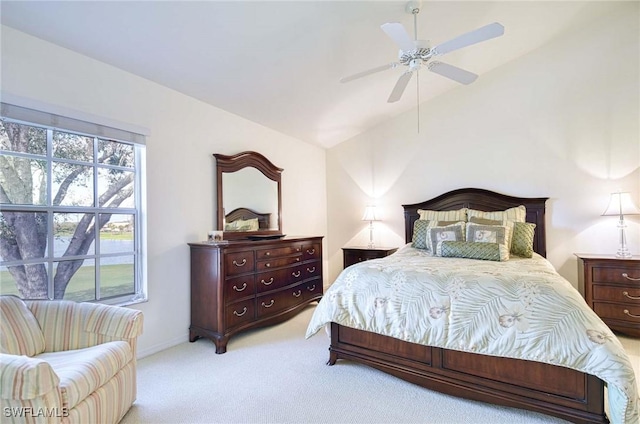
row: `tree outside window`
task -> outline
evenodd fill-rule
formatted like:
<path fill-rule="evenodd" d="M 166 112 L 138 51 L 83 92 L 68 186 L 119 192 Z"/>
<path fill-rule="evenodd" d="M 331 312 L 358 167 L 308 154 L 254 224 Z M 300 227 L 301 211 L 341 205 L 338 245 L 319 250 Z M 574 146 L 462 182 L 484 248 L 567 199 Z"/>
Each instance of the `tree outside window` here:
<path fill-rule="evenodd" d="M 141 294 L 140 203 L 140 159 L 141 145 L 3 118 L 0 122 L 0 294 L 15 294 L 27 299 L 69 299 L 79 301 L 105 301 L 113 303 L 135 300 Z"/>

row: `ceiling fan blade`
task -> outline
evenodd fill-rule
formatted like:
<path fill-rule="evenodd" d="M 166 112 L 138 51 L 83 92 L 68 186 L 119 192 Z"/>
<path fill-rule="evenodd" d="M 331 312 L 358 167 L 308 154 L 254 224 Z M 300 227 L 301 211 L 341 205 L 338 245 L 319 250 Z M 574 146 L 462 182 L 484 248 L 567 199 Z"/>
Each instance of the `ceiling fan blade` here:
<path fill-rule="evenodd" d="M 392 69 L 399 65 L 395 62 L 394 62 L 389 64 L 384 65 L 374 68 L 357 73 L 350 76 L 344 77 L 340 79 L 340 83 L 345 83 L 371 74 L 383 71 L 388 69 Z"/>
<path fill-rule="evenodd" d="M 455 66 L 440 62 L 434 61 L 428 64 L 428 69 L 432 72 L 436 73 L 453 80 L 466 85 L 472 83 L 477 79 L 478 75 Z"/>
<path fill-rule="evenodd" d="M 382 30 L 398 45 L 401 50 L 406 51 L 410 51 L 415 49 L 415 44 L 413 40 L 402 24 L 393 22 L 395 23 L 386 23 L 381 26 Z"/>
<path fill-rule="evenodd" d="M 388 103 L 392 103 L 398 101 L 401 97 L 409 82 L 413 73 L 411 71 L 407 71 L 400 76 L 389 97 L 387 101 Z"/>
<path fill-rule="evenodd" d="M 504 34 L 504 28 L 501 24 L 496 22 L 466 33 L 439 45 L 432 49 L 435 55 L 440 55 L 474 44 L 493 38 L 500 36 Z"/>

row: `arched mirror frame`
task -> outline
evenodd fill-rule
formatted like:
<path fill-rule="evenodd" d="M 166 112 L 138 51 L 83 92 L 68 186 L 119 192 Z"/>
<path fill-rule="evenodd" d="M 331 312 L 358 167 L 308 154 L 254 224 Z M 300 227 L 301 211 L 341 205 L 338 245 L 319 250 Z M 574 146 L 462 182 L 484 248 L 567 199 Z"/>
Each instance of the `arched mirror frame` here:
<path fill-rule="evenodd" d="M 277 229 L 271 230 L 262 230 L 242 232 L 230 231 L 224 231 L 224 239 L 236 239 L 247 238 L 254 235 L 262 236 L 282 234 L 282 213 L 281 190 L 281 174 L 283 169 L 276 166 L 265 157 L 259 153 L 251 151 L 246 151 L 233 155 L 214 154 L 216 161 L 217 187 L 217 229 L 224 230 L 225 223 L 225 210 L 223 200 L 223 174 L 238 171 L 244 168 L 251 167 L 256 169 L 269 179 L 277 183 L 277 200 L 278 206 Z"/>

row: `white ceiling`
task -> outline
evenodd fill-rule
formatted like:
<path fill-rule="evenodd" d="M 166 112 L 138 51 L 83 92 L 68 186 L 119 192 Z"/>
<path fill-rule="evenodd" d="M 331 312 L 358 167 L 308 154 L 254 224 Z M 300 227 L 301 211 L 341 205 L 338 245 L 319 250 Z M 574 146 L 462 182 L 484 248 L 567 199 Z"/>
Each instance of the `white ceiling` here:
<path fill-rule="evenodd" d="M 1 0 L 0 5 L 1 23 L 117 67 L 298 139 L 330 147 L 416 106 L 416 87 L 414 79 L 400 101 L 391 105 L 385 101 L 403 69 L 392 69 L 344 84 L 339 83 L 339 78 L 397 60 L 397 47 L 379 28 L 384 22 L 401 22 L 413 36 L 413 17 L 405 11 L 406 1 L 23 1 Z M 482 75 L 499 66 L 546 44 L 562 33 L 596 18 L 617 6 L 615 1 L 425 1 L 418 16 L 418 38 L 429 40 L 435 45 L 492 22 L 501 22 L 506 35 L 441 56 L 439 60 Z M 434 73 L 420 72 L 420 101 L 424 102 L 448 90 L 465 87 Z"/>

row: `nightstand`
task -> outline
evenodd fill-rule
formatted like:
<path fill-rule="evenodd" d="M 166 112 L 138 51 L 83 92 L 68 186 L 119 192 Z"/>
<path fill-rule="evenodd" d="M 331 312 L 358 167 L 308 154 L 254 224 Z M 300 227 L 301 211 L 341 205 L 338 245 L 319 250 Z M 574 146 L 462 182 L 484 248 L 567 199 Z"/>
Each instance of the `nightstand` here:
<path fill-rule="evenodd" d="M 343 258 L 344 268 L 363 261 L 385 257 L 390 255 L 397 251 L 397 248 L 381 247 L 374 247 L 372 248 L 356 246 L 346 247 L 342 248 L 343 252 Z"/>
<path fill-rule="evenodd" d="M 635 255 L 630 258 L 617 258 L 613 255 L 581 254 L 575 254 L 578 258 L 578 268 L 579 288 L 587 303 L 610 328 L 623 334 L 635 337 L 640 337 L 640 256 Z"/>

